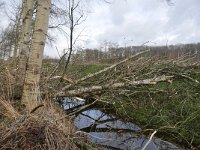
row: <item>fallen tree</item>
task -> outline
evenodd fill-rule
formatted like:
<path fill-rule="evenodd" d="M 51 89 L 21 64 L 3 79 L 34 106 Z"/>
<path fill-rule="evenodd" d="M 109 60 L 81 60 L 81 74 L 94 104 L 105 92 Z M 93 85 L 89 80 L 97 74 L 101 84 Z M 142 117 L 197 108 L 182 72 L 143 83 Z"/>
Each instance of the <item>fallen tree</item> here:
<path fill-rule="evenodd" d="M 199 132 L 195 129 L 199 128 L 199 115 L 198 117 L 199 109 L 199 67 L 198 63 L 193 63 L 193 61 L 187 65 L 187 64 L 180 63 L 176 60 L 162 60 L 144 57 L 139 57 L 134 60 L 126 61 L 118 65 L 114 64 L 115 67 L 107 67 L 110 69 L 104 69 L 79 79 L 73 84 L 68 85 L 61 89 L 57 92 L 58 96 L 74 97 L 78 96 L 85 99 L 93 98 L 97 101 L 92 101 L 96 104 L 100 101 L 108 102 L 114 108 L 116 115 L 128 119 L 141 126 L 145 130 L 152 129 L 151 131 L 157 130 L 157 136 L 164 136 L 164 139 L 186 146 L 187 148 L 198 147 L 199 143 Z M 72 115 L 85 110 L 85 108 L 73 112 Z M 105 107 L 104 103 L 99 107 Z M 90 108 L 90 105 L 85 106 Z"/>
<path fill-rule="evenodd" d="M 146 53 L 150 51 L 151 50 L 145 50 L 147 51 L 143 51 L 136 54 L 132 56 L 121 61 L 120 62 L 113 65 L 97 72 L 92 74 L 90 74 L 82 78 L 75 81 L 74 80 L 74 84 L 70 84 L 62 88 L 62 91 L 65 91 L 69 89 L 70 87 L 75 85 L 79 83 L 89 79 L 93 77 L 97 76 L 105 72 L 107 72 L 112 69 L 117 67 L 118 66 L 122 65 L 133 59 L 135 59 L 139 57 L 141 57 L 141 55 Z"/>
<path fill-rule="evenodd" d="M 167 81 L 167 82 L 173 78 L 173 76 L 168 76 L 162 75 L 164 76 L 161 76 L 153 78 L 142 80 L 135 81 L 131 81 L 127 83 L 123 82 L 125 83 L 119 83 L 109 84 L 102 86 L 98 86 L 84 87 L 77 89 L 73 90 L 69 90 L 63 93 L 63 92 L 60 93 L 56 96 L 66 96 L 70 97 L 77 96 L 81 96 L 83 94 L 87 93 L 91 93 L 95 94 L 93 93 L 101 91 L 108 89 L 113 89 L 125 87 L 131 86 L 142 85 L 146 85 L 157 84 L 159 82 L 163 81 Z"/>

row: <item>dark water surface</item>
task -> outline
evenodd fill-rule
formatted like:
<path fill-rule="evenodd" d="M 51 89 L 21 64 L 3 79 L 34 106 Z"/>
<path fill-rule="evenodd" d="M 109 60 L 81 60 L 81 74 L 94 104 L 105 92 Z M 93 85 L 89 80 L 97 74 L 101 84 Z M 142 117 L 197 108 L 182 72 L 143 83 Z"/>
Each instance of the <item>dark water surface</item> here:
<path fill-rule="evenodd" d="M 80 113 L 75 117 L 74 122 L 75 126 L 82 131 L 87 132 L 87 139 L 94 143 L 106 147 L 103 149 L 110 150 L 114 149 L 131 150 L 141 150 L 148 141 L 148 137 L 144 136 L 146 135 L 142 135 L 138 132 L 142 129 L 141 128 L 133 123 L 124 121 L 123 120 L 122 118 L 117 118 L 117 117 L 110 114 L 103 113 L 105 112 L 99 108 L 91 108 Z M 183 149 L 169 142 L 161 140 L 161 139 L 154 137 L 147 147 L 146 150 L 180 150 Z M 81 101 L 76 99 L 64 98 L 63 105 L 62 103 L 63 107 L 67 112 L 68 110 L 73 111 L 79 109 L 84 106 L 85 101 L 81 100 Z"/>

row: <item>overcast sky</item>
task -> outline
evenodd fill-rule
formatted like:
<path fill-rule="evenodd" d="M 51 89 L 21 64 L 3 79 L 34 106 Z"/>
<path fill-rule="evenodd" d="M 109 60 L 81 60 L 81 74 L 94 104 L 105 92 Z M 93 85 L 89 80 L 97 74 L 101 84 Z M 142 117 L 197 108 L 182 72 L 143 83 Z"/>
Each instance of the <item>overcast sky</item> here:
<path fill-rule="evenodd" d="M 151 41 L 158 44 L 156 45 L 166 44 L 166 40 L 170 44 L 200 42 L 200 0 L 173 0 L 174 4 L 170 6 L 163 0 L 115 0 L 112 4 L 108 5 L 103 4 L 95 6 L 94 13 L 90 14 L 87 21 L 88 27 L 88 36 L 89 34 L 88 42 L 84 45 L 87 47 L 94 47 L 104 40 L 112 41 L 117 42 L 121 45 L 128 43 L 134 45 L 140 45 L 147 41 Z"/>
<path fill-rule="evenodd" d="M 168 40 L 168 44 L 172 44 L 189 43 L 200 42 L 200 0 L 172 0 L 174 4 L 172 5 L 168 5 L 165 0 L 109 0 L 113 3 L 108 4 L 101 2 L 94 2 L 89 4 L 91 8 L 86 21 L 79 27 L 81 30 L 84 28 L 81 38 L 81 46 L 85 48 L 98 48 L 103 41 L 108 40 L 106 41 L 117 42 L 120 46 L 129 45 L 140 45 L 148 41 L 152 41 L 149 43 L 152 45 L 165 45 Z M 55 45 L 57 45 L 58 49 L 60 50 L 67 47 L 66 41 L 67 39 L 60 35 Z M 46 53 L 55 56 L 57 53 L 55 49 L 52 49 L 49 53 L 49 48 L 46 48 Z"/>

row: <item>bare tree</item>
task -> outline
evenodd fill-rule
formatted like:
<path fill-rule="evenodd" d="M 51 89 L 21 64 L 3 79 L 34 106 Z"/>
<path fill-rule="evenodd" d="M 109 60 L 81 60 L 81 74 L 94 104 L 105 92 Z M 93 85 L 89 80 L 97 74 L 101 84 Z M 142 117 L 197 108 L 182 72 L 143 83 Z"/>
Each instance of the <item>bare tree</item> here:
<path fill-rule="evenodd" d="M 16 78 L 16 82 L 18 86 L 18 87 L 23 85 L 25 76 L 27 60 L 28 60 L 28 56 L 30 47 L 30 41 L 32 34 L 33 27 L 32 26 L 33 21 L 32 17 L 33 13 L 34 0 L 23 0 L 22 8 L 21 13 L 21 22 L 19 20 L 17 28 L 18 26 L 18 29 L 20 25 L 21 27 L 21 32 L 19 38 L 20 38 L 19 43 L 19 58 L 18 69 L 18 73 Z M 21 23 L 21 25 L 19 24 Z"/>
<path fill-rule="evenodd" d="M 37 100 L 37 99 L 39 95 L 39 85 L 41 70 L 43 55 L 46 37 L 47 32 L 48 28 L 49 14 L 50 14 L 51 0 L 38 0 L 36 1 L 37 5 L 37 10 L 35 22 L 34 26 L 34 30 L 32 39 L 32 43 L 29 54 L 28 63 L 25 80 L 24 85 L 23 93 L 22 97 L 22 101 L 26 106 L 27 108 L 31 108 L 34 106 L 31 106 L 33 101 Z"/>
<path fill-rule="evenodd" d="M 67 14 L 68 12 L 67 16 L 69 20 L 69 27 L 70 31 L 69 36 L 69 51 L 67 59 L 65 63 L 64 71 L 63 72 L 63 77 L 66 72 L 68 65 L 70 61 L 71 56 L 73 51 L 74 44 L 75 44 L 77 39 L 78 38 L 74 39 L 74 32 L 75 28 L 79 25 L 84 21 L 85 21 L 84 15 L 84 11 L 79 8 L 80 6 L 81 0 L 68 0 L 68 7 Z"/>

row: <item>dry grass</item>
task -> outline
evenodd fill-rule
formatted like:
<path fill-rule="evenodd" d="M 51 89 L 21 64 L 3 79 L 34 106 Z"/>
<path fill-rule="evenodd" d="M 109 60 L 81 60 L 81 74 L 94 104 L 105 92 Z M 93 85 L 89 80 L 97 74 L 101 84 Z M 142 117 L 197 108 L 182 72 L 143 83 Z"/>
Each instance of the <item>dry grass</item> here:
<path fill-rule="evenodd" d="M 13 106 L 12 106 L 10 101 L 6 101 L 2 99 L 4 98 L 1 98 L 0 103 L 0 107 L 1 105 L 0 110 L 0 115 L 1 115 L 12 121 L 14 121 L 21 116 L 19 112 L 15 110 Z"/>
<path fill-rule="evenodd" d="M 0 150 L 7 150 L 5 149 L 14 150 L 28 150 L 26 149 L 33 150 L 58 150 L 77 149 L 75 145 L 71 142 L 71 138 L 70 138 L 74 131 L 71 122 L 70 118 L 59 119 L 64 115 L 62 111 L 54 104 L 52 102 L 46 101 L 36 109 L 32 110 L 32 113 L 21 114 L 14 109 L 12 105 L 8 102 L 1 99 L 0 101 L 1 107 L 1 113 L 3 116 L 12 120 L 10 124 L 0 123 Z"/>
<path fill-rule="evenodd" d="M 20 105 L 20 101 L 15 100 L 14 87 L 15 89 L 15 68 L 12 64 L 12 62 L 5 62 L 0 65 L 0 128 L 0 150 L 69 150 L 78 149 L 72 141 L 74 130 L 70 117 L 62 117 L 65 115 L 62 109 L 49 99 L 45 100 L 39 100 L 40 95 L 36 95 L 29 100 L 28 104 L 25 109 Z M 35 87 L 34 92 L 39 94 L 38 89 L 38 87 Z M 19 108 L 13 106 L 13 103 L 17 104 Z M 15 92 L 19 95 L 21 91 L 19 92 Z M 18 109 L 21 108 L 20 112 Z"/>
<path fill-rule="evenodd" d="M 13 92 L 15 81 L 16 69 L 14 67 L 13 61 L 3 61 L 2 63 L 1 61 L 0 68 L 0 92 L 1 96 L 7 99 L 10 99 L 14 97 L 14 93 Z"/>

